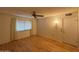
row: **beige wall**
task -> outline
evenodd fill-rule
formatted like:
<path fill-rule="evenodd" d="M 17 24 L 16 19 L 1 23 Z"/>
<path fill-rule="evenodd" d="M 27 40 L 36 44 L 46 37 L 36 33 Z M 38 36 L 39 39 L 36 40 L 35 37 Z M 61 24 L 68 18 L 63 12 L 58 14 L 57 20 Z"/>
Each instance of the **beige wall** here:
<path fill-rule="evenodd" d="M 49 16 L 49 17 L 42 18 L 40 20 L 38 20 L 38 35 L 40 35 L 48 38 L 50 38 L 61 42 L 65 42 L 76 46 L 79 46 L 79 43 L 78 42 L 79 42 L 77 34 L 78 33 L 77 30 L 79 31 L 79 29 L 76 28 L 79 28 L 79 26 L 77 27 L 78 24 L 77 24 L 77 16 L 78 16 L 78 14 L 73 12 L 73 14 L 74 14 L 73 16 L 70 16 L 68 19 L 67 18 L 61 15 L 57 15 L 57 16 Z M 56 27 L 56 23 L 53 21 L 58 20 L 59 23 L 57 24 L 57 27 Z M 64 19 L 64 22 L 62 23 L 62 21 Z M 63 14 L 63 15 L 65 15 Z M 76 15 L 74 16 L 74 15 Z M 69 22 L 71 22 L 69 23 Z"/>
<path fill-rule="evenodd" d="M 36 30 L 37 32 L 36 28 L 37 30 L 36 25 L 36 20 L 31 18 L 29 18 L 17 17 L 16 21 L 17 20 L 28 20 L 32 21 L 32 30 L 22 31 L 20 31 L 16 32 L 16 39 L 20 39 L 28 37 L 31 35 L 36 35 Z"/>
<path fill-rule="evenodd" d="M 16 32 L 16 40 L 19 39 L 25 38 L 30 36 L 30 31 L 29 30 L 27 31 L 22 31 Z"/>
<path fill-rule="evenodd" d="M 38 21 L 38 35 L 46 37 L 51 39 L 56 38 L 60 39 L 57 41 L 61 41 L 62 39 L 62 37 L 61 38 L 60 35 L 61 37 L 62 35 L 60 31 L 59 33 L 57 32 L 62 30 L 61 29 L 62 23 L 61 25 L 62 21 L 61 23 L 61 17 L 59 16 L 60 17 L 56 16 L 51 16 L 49 17 L 43 18 L 39 20 Z M 56 32 L 56 24 L 54 23 L 55 19 L 55 17 L 57 18 L 58 17 L 60 24 L 58 24 L 58 27 Z M 59 37 L 56 36 L 59 34 L 60 36 Z"/>
<path fill-rule="evenodd" d="M 31 35 L 37 35 L 37 20 L 33 18 L 31 19 L 32 23 L 32 28 Z"/>
<path fill-rule="evenodd" d="M 4 14 L 0 14 L 0 44 L 2 44 L 10 41 L 10 28 L 11 16 Z"/>
<path fill-rule="evenodd" d="M 78 39 L 77 37 L 78 40 L 77 41 L 78 47 L 79 45 L 79 7 L 78 9 L 78 34 L 77 32 Z"/>
<path fill-rule="evenodd" d="M 11 29 L 11 20 L 13 20 L 13 18 L 13 17 L 17 17 L 15 18 L 14 19 L 25 20 L 31 20 L 33 23 L 33 27 L 31 31 L 31 35 L 36 35 L 37 31 L 36 20 L 34 19 L 25 18 L 21 17 L 12 16 L 7 14 L 0 14 L 0 44 L 6 43 L 12 41 L 13 39 L 11 41 L 10 37 L 11 39 L 11 31 L 10 33 Z M 30 31 L 19 31 L 21 32 L 16 32 L 15 37 L 15 39 L 19 39 L 29 37 L 30 35 Z"/>

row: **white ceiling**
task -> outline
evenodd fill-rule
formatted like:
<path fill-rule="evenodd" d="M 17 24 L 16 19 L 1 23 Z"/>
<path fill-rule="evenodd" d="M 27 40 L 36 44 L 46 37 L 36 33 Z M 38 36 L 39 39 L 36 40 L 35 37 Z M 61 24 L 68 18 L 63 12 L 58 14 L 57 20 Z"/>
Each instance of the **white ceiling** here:
<path fill-rule="evenodd" d="M 41 14 L 45 16 L 49 16 L 62 13 L 71 12 L 77 10 L 77 8 L 73 8 L 72 6 L 72 8 L 64 7 L 2 7 L 4 8 L 0 7 L 0 13 L 6 13 L 10 14 L 15 15 L 27 16 L 31 16 L 32 12 L 32 11 L 36 11 L 37 14 Z"/>

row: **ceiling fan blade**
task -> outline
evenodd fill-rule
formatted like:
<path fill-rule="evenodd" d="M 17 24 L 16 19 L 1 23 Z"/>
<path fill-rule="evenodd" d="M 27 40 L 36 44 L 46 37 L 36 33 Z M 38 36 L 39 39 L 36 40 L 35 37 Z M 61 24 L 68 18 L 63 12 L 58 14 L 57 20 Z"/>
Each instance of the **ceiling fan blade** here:
<path fill-rule="evenodd" d="M 38 17 L 34 16 L 32 17 L 36 18 Z"/>
<path fill-rule="evenodd" d="M 38 17 L 44 17 L 44 15 L 35 15 Z"/>
<path fill-rule="evenodd" d="M 35 10 L 34 12 L 33 10 L 32 16 L 35 16 L 36 14 Z"/>
<path fill-rule="evenodd" d="M 35 13 L 37 12 L 33 11 L 32 16 L 37 19 L 37 17 L 44 17 L 44 15 L 39 15 Z"/>

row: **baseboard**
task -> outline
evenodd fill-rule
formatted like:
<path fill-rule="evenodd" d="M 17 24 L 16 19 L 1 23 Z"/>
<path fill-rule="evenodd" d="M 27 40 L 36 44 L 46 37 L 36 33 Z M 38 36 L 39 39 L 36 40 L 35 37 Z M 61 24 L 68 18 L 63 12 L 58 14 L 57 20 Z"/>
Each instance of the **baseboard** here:
<path fill-rule="evenodd" d="M 6 44 L 10 42 L 12 42 L 7 40 L 6 42 L 1 42 L 0 45 Z"/>
<path fill-rule="evenodd" d="M 36 35 L 42 37 L 49 39 L 62 43 L 63 41 L 58 40 L 60 39 L 56 40 L 55 39 L 57 38 L 52 37 L 48 37 L 41 35 Z"/>
<path fill-rule="evenodd" d="M 67 44 L 74 47 L 78 48 L 78 46 L 68 43 L 63 41 L 63 43 Z"/>

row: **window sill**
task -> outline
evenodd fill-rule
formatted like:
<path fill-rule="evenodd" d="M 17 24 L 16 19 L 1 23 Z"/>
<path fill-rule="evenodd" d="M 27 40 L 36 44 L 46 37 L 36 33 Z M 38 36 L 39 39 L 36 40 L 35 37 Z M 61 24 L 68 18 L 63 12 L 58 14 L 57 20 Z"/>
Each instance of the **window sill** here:
<path fill-rule="evenodd" d="M 16 32 L 20 32 L 29 31 L 31 30 L 24 30 L 20 31 L 16 31 Z"/>

